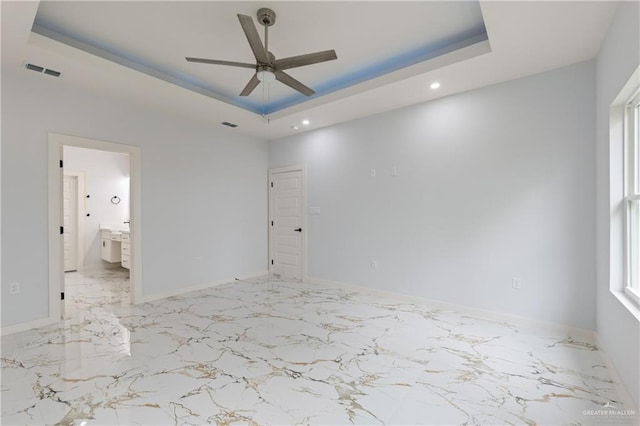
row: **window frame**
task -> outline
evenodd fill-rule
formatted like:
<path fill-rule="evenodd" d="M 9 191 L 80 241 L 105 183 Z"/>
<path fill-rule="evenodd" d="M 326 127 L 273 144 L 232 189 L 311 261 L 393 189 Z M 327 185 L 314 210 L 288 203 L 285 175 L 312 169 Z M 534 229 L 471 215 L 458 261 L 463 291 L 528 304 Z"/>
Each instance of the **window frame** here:
<path fill-rule="evenodd" d="M 624 219 L 624 292 L 636 305 L 640 305 L 640 248 L 640 219 L 636 223 L 632 223 L 633 217 L 640 218 L 640 213 L 632 214 L 632 209 L 640 209 L 640 87 L 638 87 L 624 105 L 623 130 L 624 146 L 623 161 L 624 187 L 623 191 Z"/>

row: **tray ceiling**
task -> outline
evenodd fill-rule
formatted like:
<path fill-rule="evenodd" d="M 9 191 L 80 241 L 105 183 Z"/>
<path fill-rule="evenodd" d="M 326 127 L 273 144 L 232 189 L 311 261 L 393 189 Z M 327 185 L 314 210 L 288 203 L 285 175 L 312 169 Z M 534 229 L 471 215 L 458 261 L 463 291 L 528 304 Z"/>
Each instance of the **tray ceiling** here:
<path fill-rule="evenodd" d="M 269 140 L 332 125 L 589 60 L 596 57 L 616 9 L 617 2 L 584 1 L 478 1 L 466 2 L 436 1 L 402 2 L 337 2 L 333 1 L 249 2 L 164 2 L 101 2 L 1 1 L 2 74 L 22 73 L 27 80 L 45 79 L 47 84 L 86 91 L 200 121 L 220 125 L 221 132 L 234 132 Z M 278 12 L 277 22 L 270 30 L 271 50 L 280 57 L 334 48 L 340 59 L 292 71 L 292 75 L 312 87 L 325 90 L 313 98 L 295 99 L 291 88 L 273 86 L 266 104 L 258 87 L 253 98 L 237 100 L 252 71 L 248 69 L 235 69 L 186 63 L 185 55 L 251 62 L 252 54 L 235 14 L 253 15 L 260 7 L 270 7 Z M 443 48 L 430 51 L 434 57 L 340 89 L 336 81 L 345 76 L 364 74 L 380 64 L 420 50 L 427 56 L 435 35 L 440 34 Z M 34 72 L 25 67 L 29 63 L 61 72 L 60 77 Z M 487 35 L 485 40 L 462 47 L 474 34 L 477 23 Z M 434 80 L 442 83 L 437 91 L 429 89 Z M 447 35 L 464 40 L 458 46 Z M 293 98 L 290 106 L 275 104 Z M 272 112 L 261 116 L 265 104 Z M 221 126 L 226 121 L 238 127 Z"/>
<path fill-rule="evenodd" d="M 47 1 L 39 4 L 33 28 L 34 32 L 213 98 L 261 115 L 269 115 L 283 109 L 322 97 L 481 42 L 488 38 L 478 1 L 444 2 L 250 2 L 107 2 Z M 254 18 L 261 7 L 270 7 L 277 13 L 276 23 L 269 29 L 269 49 L 279 58 L 335 48 L 338 60 L 287 70 L 289 74 L 315 90 L 316 94 L 309 98 L 278 82 L 259 85 L 249 97 L 240 97 L 239 93 L 253 75 L 254 70 L 186 62 L 185 56 L 200 57 L 249 63 L 255 61 L 236 15 L 245 14 Z M 263 26 L 256 24 L 259 32 L 264 40 Z"/>

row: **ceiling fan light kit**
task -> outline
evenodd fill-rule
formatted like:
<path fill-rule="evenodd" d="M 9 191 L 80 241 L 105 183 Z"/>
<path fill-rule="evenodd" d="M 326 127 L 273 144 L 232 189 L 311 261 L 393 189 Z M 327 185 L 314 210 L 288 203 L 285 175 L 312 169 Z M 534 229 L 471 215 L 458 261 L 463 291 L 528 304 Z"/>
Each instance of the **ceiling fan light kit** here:
<path fill-rule="evenodd" d="M 266 67 L 259 67 L 261 68 L 257 71 L 256 75 L 259 81 L 265 83 L 270 83 L 276 80 L 276 76 L 275 76 L 274 72 Z"/>
<path fill-rule="evenodd" d="M 258 22 L 265 27 L 264 46 L 252 18 L 247 15 L 237 14 L 238 18 L 256 60 L 255 64 L 190 57 L 185 57 L 188 62 L 230 66 L 255 69 L 255 73 L 240 94 L 240 96 L 247 96 L 261 83 L 269 83 L 276 80 L 307 96 L 312 96 L 316 92 L 283 71 L 286 70 L 337 59 L 335 49 L 278 59 L 268 50 L 268 28 L 275 24 L 276 16 L 274 11 L 268 8 L 260 8 L 257 13 Z"/>

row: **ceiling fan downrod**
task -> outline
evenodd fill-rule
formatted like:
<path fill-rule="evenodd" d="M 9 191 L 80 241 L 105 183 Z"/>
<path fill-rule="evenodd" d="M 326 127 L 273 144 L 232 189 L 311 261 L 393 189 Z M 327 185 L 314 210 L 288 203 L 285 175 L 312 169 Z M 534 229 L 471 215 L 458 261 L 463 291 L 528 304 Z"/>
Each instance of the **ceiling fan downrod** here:
<path fill-rule="evenodd" d="M 264 26 L 265 30 L 265 34 L 264 39 L 265 49 L 268 53 L 268 28 L 275 24 L 276 17 L 276 13 L 272 9 L 266 8 L 260 8 L 257 13 L 258 22 Z"/>

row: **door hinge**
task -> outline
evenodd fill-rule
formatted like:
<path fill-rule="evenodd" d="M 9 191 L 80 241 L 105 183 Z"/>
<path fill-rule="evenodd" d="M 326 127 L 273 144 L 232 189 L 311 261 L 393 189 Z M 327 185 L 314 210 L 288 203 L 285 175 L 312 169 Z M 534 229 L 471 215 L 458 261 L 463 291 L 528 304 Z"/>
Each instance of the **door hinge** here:
<path fill-rule="evenodd" d="M 274 261 L 272 259 L 271 261 L 271 265 L 274 265 Z"/>
<path fill-rule="evenodd" d="M 274 187 L 274 183 L 272 181 L 270 185 L 272 189 Z"/>
<path fill-rule="evenodd" d="M 62 226 L 60 226 L 60 233 L 61 235 L 64 234 L 64 227 Z"/>
<path fill-rule="evenodd" d="M 271 221 L 271 226 L 274 226 L 274 221 Z"/>
<path fill-rule="evenodd" d="M 63 292 L 61 292 L 61 300 L 65 300 L 65 293 Z"/>
<path fill-rule="evenodd" d="M 59 161 L 60 167 L 61 168 L 63 168 L 63 160 L 61 160 Z"/>

